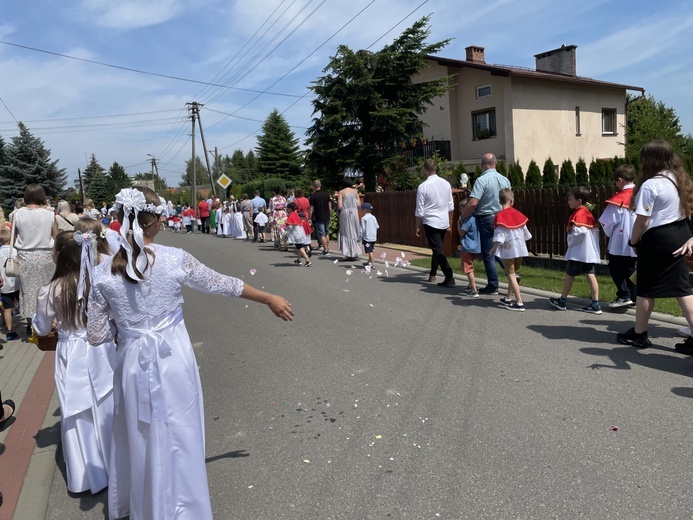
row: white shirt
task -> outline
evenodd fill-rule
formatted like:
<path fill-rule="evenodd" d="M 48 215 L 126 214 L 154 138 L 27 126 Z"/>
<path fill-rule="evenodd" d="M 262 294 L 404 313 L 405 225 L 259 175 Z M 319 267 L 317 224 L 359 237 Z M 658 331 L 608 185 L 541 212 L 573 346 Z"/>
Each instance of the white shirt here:
<path fill-rule="evenodd" d="M 635 203 L 636 207 L 635 214 L 646 216 L 650 218 L 647 229 L 649 229 L 671 223 L 685 218 L 680 209 L 680 200 L 677 187 L 674 183 L 675 178 L 672 172 L 668 171 L 663 171 L 656 176 L 649 179 L 642 184 L 636 196 Z"/>
<path fill-rule="evenodd" d="M 55 222 L 55 215 L 53 211 L 42 208 L 33 208 L 23 207 L 16 211 L 13 216 L 13 224 L 17 227 L 16 234 L 15 249 L 22 250 L 52 249 L 53 245 L 52 229 Z"/>
<path fill-rule="evenodd" d="M 421 218 L 424 225 L 437 229 L 447 229 L 450 225 L 449 215 L 454 209 L 451 185 L 447 180 L 443 179 L 435 174 L 429 176 L 425 181 L 418 186 L 417 191 L 415 216 Z"/>
<path fill-rule="evenodd" d="M 364 215 L 361 221 L 361 239 L 365 242 L 377 242 L 377 230 L 379 229 L 379 225 L 375 216 L 368 212 L 364 214 Z"/>
<path fill-rule="evenodd" d="M 609 238 L 608 247 L 609 254 L 616 256 L 636 257 L 637 256 L 633 249 L 627 243 L 631 236 L 632 229 L 635 219 L 635 214 L 628 206 L 619 207 L 613 204 L 607 204 L 599 220 L 603 228 L 605 235 Z M 623 187 L 624 190 L 635 187 L 632 183 Z"/>

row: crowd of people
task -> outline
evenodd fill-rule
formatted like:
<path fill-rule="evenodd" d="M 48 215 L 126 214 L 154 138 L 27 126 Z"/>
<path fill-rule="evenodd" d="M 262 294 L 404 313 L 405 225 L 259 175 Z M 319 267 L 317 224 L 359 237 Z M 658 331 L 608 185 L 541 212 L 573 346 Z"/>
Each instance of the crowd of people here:
<path fill-rule="evenodd" d="M 572 211 L 566 226 L 568 248 L 565 254 L 566 276 L 560 297 L 549 297 L 549 305 L 561 311 L 567 311 L 567 300 L 576 276 L 584 275 L 590 288 L 591 302 L 580 310 L 593 314 L 602 314 L 596 268 L 601 262 L 599 239 L 600 227 L 608 238 L 608 267 L 616 289 L 616 299 L 608 304 L 610 308 L 635 307 L 636 322 L 634 327 L 617 335 L 618 342 L 644 349 L 652 345 L 646 329 L 657 298 L 676 298 L 689 326 L 680 330 L 687 338 L 674 346 L 678 352 L 693 356 L 693 338 L 690 334 L 693 323 L 693 297 L 686 258 L 693 254 L 693 242 L 690 219 L 693 214 L 693 182 L 670 144 L 661 140 L 653 140 L 641 149 L 642 172 L 637 179 L 633 165 L 620 166 L 614 173 L 613 179 L 618 192 L 607 200 L 598 221 L 595 217 L 588 187 L 574 187 L 568 191 L 567 204 Z M 525 311 L 520 291 L 518 271 L 528 252 L 525 242 L 532 237 L 526 226 L 528 218 L 513 207 L 514 197 L 508 179 L 497 172 L 495 155 L 487 153 L 481 159 L 483 173 L 476 181 L 467 199 L 462 201 L 458 225 L 462 268 L 470 283 L 464 293 L 476 299 L 480 294 L 498 295 L 497 263 L 503 267 L 508 279 L 508 292 L 498 303 L 510 311 Z M 450 227 L 450 215 L 454 209 L 450 183 L 437 175 L 435 162 L 430 158 L 424 163 L 425 181 L 418 186 L 415 212 L 417 237 L 424 231 L 432 251 L 431 266 L 428 281 L 434 283 L 439 268 L 446 278 L 437 284 L 442 287 L 455 287 L 455 280 L 443 248 L 443 239 Z M 482 256 L 488 284 L 482 289 L 477 288 L 473 261 L 476 254 Z"/>
<path fill-rule="evenodd" d="M 98 492 L 108 486 L 109 518 L 212 518 L 205 466 L 202 386 L 183 315 L 183 285 L 203 292 L 243 298 L 263 304 L 285 322 L 294 318 L 290 303 L 282 297 L 253 288 L 240 279 L 215 272 L 182 249 L 156 244 L 156 237 L 166 227 L 176 231 L 198 225 L 200 232 L 256 242 L 271 239 L 277 249 L 296 248 L 296 264 L 311 266 L 313 229 L 324 257 L 330 255 L 329 226 L 333 210 L 339 210 L 338 248 L 350 262 L 367 253 L 366 268 L 373 267 L 379 225 L 370 203 L 360 204 L 359 195 L 348 179 L 333 200 L 316 179 L 309 198 L 299 188 L 285 197 L 278 189 L 268 202 L 256 192 L 253 199 L 201 200 L 195 209 L 185 206 L 176 208 L 147 187 L 121 189 L 111 208 L 59 203 L 55 211 L 48 203 L 41 185 L 29 184 L 6 226 L 0 214 L 0 248 L 3 315 L 8 342 L 19 338 L 12 325 L 17 307 L 29 330 L 41 337 L 57 330 L 55 378 L 61 413 L 61 435 L 69 492 Z M 563 312 L 575 277 L 586 275 L 593 299 L 583 312 L 602 314 L 595 266 L 599 261 L 599 226 L 609 238 L 609 267 L 618 295 L 609 307 L 636 306 L 635 326 L 617 335 L 617 341 L 640 348 L 650 347 L 647 329 L 655 298 L 676 297 L 689 324 L 693 326 L 693 299 L 685 257 L 693 254 L 693 239 L 687 219 L 693 214 L 693 183 L 668 143 L 654 140 L 641 150 L 642 173 L 637 180 L 633 166 L 623 166 L 613 174 L 618 193 L 608 200 L 597 221 L 589 205 L 590 191 L 583 187 L 571 188 L 566 201 L 572 212 L 567 224 L 568 242 L 566 276 L 562 294 L 547 303 Z M 461 264 L 470 284 L 464 291 L 470 298 L 499 294 L 497 262 L 508 276 L 507 293 L 498 301 L 507 310 L 525 312 L 518 271 L 527 254 L 528 218 L 516 207 L 510 183 L 495 170 L 496 157 L 486 153 L 481 160 L 485 169 L 460 207 Z M 437 174 L 434 160 L 424 162 L 426 180 L 418 187 L 415 212 L 417 236 L 424 232 L 432 251 L 428 282 L 435 282 L 439 268 L 445 276 L 439 287 L 455 288 L 455 278 L 442 246 L 453 208 L 452 186 Z M 482 255 L 488 285 L 479 290 L 474 271 L 474 255 Z M 1 429 L 16 411 L 13 401 L 2 403 Z M 693 337 L 688 338 L 675 349 L 693 356 Z M 19 263 L 19 275 L 9 266 L 12 259 Z"/>

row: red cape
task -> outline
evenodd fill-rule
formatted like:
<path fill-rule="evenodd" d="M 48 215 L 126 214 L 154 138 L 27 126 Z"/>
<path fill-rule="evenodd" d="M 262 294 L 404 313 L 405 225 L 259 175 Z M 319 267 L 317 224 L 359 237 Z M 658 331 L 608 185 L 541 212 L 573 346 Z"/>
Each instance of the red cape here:
<path fill-rule="evenodd" d="M 495 218 L 494 227 L 501 226 L 511 229 L 515 229 L 520 228 L 528 222 L 528 218 L 523 214 L 511 206 L 500 211 Z"/>
<path fill-rule="evenodd" d="M 626 188 L 616 193 L 614 196 L 613 196 L 605 201 L 605 208 L 607 204 L 612 204 L 618 206 L 619 208 L 624 207 L 629 207 L 632 198 L 633 188 Z"/>
<path fill-rule="evenodd" d="M 593 215 L 588 208 L 584 206 L 580 206 L 578 209 L 573 212 L 569 219 L 568 230 L 570 231 L 573 225 L 577 226 L 581 226 L 590 228 L 594 228 L 598 226 L 597 222 Z"/>

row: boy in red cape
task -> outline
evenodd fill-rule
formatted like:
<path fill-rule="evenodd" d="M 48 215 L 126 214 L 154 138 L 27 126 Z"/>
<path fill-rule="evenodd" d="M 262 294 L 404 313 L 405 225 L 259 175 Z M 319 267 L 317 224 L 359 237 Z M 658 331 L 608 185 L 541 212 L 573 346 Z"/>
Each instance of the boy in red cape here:
<path fill-rule="evenodd" d="M 566 277 L 561 296 L 557 298 L 550 298 L 550 304 L 558 310 L 566 311 L 566 300 L 571 288 L 575 277 L 581 274 L 585 275 L 590 288 L 592 303 L 580 310 L 584 312 L 595 314 L 602 314 L 599 298 L 599 288 L 595 273 L 595 264 L 600 263 L 599 230 L 598 223 L 586 205 L 591 194 L 586 187 L 575 187 L 570 190 L 568 196 L 568 206 L 573 210 L 567 227 L 568 235 L 567 239 L 568 247 L 565 257 L 568 262 L 566 270 Z"/>
<path fill-rule="evenodd" d="M 498 255 L 503 261 L 508 280 L 508 290 L 507 297 L 501 298 L 500 303 L 509 310 L 516 311 L 525 311 L 516 274 L 522 263 L 522 258 L 528 256 L 526 241 L 532 237 L 526 226 L 528 219 L 524 214 L 514 208 L 514 197 L 511 189 L 506 188 L 499 190 L 499 199 L 502 209 L 495 217 L 494 228 L 494 244 L 489 254 L 490 256 Z M 516 301 L 511 301 L 514 294 Z"/>
<path fill-rule="evenodd" d="M 635 169 L 632 165 L 621 165 L 614 174 L 614 181 L 619 191 L 605 202 L 604 210 L 599 219 L 605 234 L 609 238 L 608 247 L 609 271 L 617 290 L 616 299 L 608 305 L 611 308 L 634 306 L 636 297 L 636 285 L 631 278 L 636 269 L 637 253 L 628 245 L 636 215 L 630 207 L 634 186 Z"/>

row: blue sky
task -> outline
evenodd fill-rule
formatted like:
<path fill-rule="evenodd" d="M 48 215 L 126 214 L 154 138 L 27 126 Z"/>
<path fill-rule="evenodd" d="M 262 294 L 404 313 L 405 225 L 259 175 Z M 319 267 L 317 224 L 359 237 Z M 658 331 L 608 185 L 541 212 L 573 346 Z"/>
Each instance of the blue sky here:
<path fill-rule="evenodd" d="M 488 63 L 534 68 L 534 55 L 567 44 L 577 45 L 577 71 L 580 76 L 641 87 L 678 112 L 684 133 L 693 133 L 693 37 L 693 4 L 688 0 L 671 0 L 655 3 L 638 0 L 587 0 L 559 2 L 547 0 L 491 0 L 481 5 L 465 0 L 257 0 L 240 2 L 225 0 L 35 0 L 28 2 L 0 0 L 0 41 L 137 70 L 236 87 L 221 88 L 121 70 L 0 43 L 0 99 L 0 134 L 7 140 L 17 133 L 15 119 L 25 122 L 34 135 L 41 138 L 71 179 L 93 153 L 106 169 L 116 160 L 131 174 L 149 171 L 148 153 L 157 157 L 160 172 L 172 187 L 179 183 L 186 159 L 191 158 L 190 123 L 184 103 L 195 101 L 206 104 L 201 114 L 207 145 L 229 155 L 236 149 L 250 150 L 256 146 L 255 136 L 271 110 L 277 107 L 300 138 L 311 123 L 312 105 L 308 85 L 319 76 L 340 43 L 355 49 L 379 50 L 420 17 L 431 14 L 431 42 L 455 38 L 440 54 L 448 58 L 463 59 L 468 45 L 484 46 Z M 197 153 L 203 153 L 198 134 Z"/>

